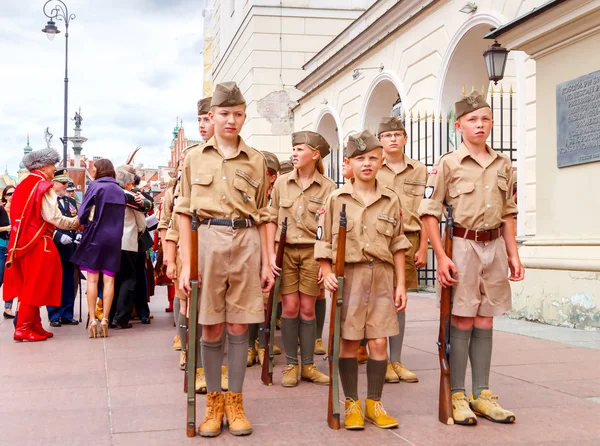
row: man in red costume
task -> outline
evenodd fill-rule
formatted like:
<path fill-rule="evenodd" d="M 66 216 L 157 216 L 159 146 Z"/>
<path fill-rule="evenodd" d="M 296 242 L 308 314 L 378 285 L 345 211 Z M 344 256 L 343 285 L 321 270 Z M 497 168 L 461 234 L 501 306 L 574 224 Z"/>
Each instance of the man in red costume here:
<path fill-rule="evenodd" d="M 77 217 L 69 218 L 63 216 L 58 207 L 52 181 L 55 173 L 55 165 L 60 159 L 59 154 L 53 149 L 45 149 L 31 152 L 23 157 L 23 164 L 31 172 L 15 189 L 10 212 L 11 228 L 6 266 L 11 292 L 3 294 L 19 297 L 19 308 L 14 336 L 14 341 L 42 341 L 54 335 L 42 328 L 39 306 L 60 306 L 62 270 L 59 254 L 52 239 L 56 227 L 69 230 L 79 227 Z"/>

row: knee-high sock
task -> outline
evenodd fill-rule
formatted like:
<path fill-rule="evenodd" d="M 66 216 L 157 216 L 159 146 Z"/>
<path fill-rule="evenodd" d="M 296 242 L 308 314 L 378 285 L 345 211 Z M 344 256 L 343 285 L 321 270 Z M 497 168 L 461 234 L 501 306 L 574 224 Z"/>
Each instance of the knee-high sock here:
<path fill-rule="evenodd" d="M 286 358 L 286 364 L 291 365 L 289 364 L 298 365 L 297 352 L 297 344 L 299 327 L 298 318 L 287 318 L 281 317 L 281 328 L 283 344 Z M 314 343 L 313 348 L 314 350 Z"/>
<path fill-rule="evenodd" d="M 367 385 L 368 389 L 367 398 L 373 400 L 379 401 L 381 399 L 387 366 L 388 360 L 376 360 L 369 358 L 367 362 Z"/>
<path fill-rule="evenodd" d="M 389 337 L 390 353 L 390 362 L 401 362 L 401 357 L 405 327 L 406 313 L 403 311 L 397 313 L 397 317 L 399 326 L 399 334 L 394 336 Z"/>
<path fill-rule="evenodd" d="M 256 340 L 258 336 L 259 328 L 260 324 L 256 323 L 252 323 L 254 324 L 248 324 L 248 348 L 250 348 L 254 349 L 255 347 L 255 340 Z"/>
<path fill-rule="evenodd" d="M 450 332 L 450 345 L 451 349 L 450 358 L 451 382 L 451 391 L 453 394 L 459 392 L 465 393 L 465 377 L 468 357 L 469 355 L 469 341 L 471 337 L 472 329 L 466 330 L 461 330 L 451 325 Z"/>
<path fill-rule="evenodd" d="M 208 392 L 221 392 L 221 365 L 223 360 L 222 339 L 214 342 L 210 342 L 203 339 L 201 340 L 202 347 L 202 360 L 206 367 L 204 368 Z"/>
<path fill-rule="evenodd" d="M 344 393 L 346 399 L 351 399 L 355 401 L 359 401 L 358 392 L 358 363 L 357 358 L 345 358 L 339 357 L 339 373 L 340 379 Z"/>
<path fill-rule="evenodd" d="M 306 320 L 300 319 L 299 329 L 300 335 L 301 357 L 302 365 L 310 365 L 314 363 L 314 351 L 316 336 L 316 323 L 315 319 L 310 320 Z"/>
<path fill-rule="evenodd" d="M 485 329 L 473 328 L 469 350 L 469 356 L 471 364 L 472 376 L 472 391 L 475 398 L 479 398 L 481 391 L 489 389 L 489 379 L 491 363 L 493 336 L 493 329 Z"/>
<path fill-rule="evenodd" d="M 248 341 L 247 340 L 248 333 L 246 331 L 244 334 L 238 335 L 233 335 L 228 333 L 228 345 L 229 387 L 229 391 L 236 393 L 240 393 L 242 392 L 246 369 Z"/>
<path fill-rule="evenodd" d="M 317 299 L 315 304 L 316 324 L 316 338 L 322 339 L 323 335 L 323 329 L 325 320 L 326 310 L 326 299 Z"/>

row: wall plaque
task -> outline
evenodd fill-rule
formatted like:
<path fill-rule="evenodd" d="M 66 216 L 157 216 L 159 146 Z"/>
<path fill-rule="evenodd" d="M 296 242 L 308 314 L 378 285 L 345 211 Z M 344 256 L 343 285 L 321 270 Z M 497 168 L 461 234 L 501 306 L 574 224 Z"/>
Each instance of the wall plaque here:
<path fill-rule="evenodd" d="M 600 161 L 600 70 L 560 84 L 556 86 L 557 124 L 557 161 L 558 168 L 593 162 Z"/>

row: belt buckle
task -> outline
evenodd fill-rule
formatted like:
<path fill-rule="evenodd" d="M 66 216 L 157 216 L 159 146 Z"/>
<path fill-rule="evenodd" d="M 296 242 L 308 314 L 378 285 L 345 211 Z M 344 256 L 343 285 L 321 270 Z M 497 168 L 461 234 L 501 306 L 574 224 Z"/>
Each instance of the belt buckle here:
<path fill-rule="evenodd" d="M 473 231 L 475 232 L 475 241 L 478 242 L 482 241 L 484 240 L 479 240 L 478 235 L 481 231 L 482 232 L 484 231 L 477 230 Z"/>
<path fill-rule="evenodd" d="M 241 219 L 232 219 L 232 228 L 234 229 L 238 229 L 246 227 L 245 220 Z"/>

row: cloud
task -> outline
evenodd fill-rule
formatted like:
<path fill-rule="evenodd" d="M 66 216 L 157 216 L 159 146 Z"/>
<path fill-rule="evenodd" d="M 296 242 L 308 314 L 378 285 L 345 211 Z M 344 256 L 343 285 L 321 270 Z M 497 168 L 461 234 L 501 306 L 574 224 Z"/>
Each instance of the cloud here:
<path fill-rule="evenodd" d="M 74 124 L 71 120 L 78 106 L 82 108 L 82 135 L 89 139 L 83 146 L 83 155 L 108 157 L 116 164 L 122 163 L 135 145 L 143 146 L 135 160 L 152 167 L 168 163 L 172 132 L 177 117 L 182 118 L 188 139 L 199 139 L 195 116 L 197 100 L 202 96 L 202 2 L 198 0 L 102 0 L 79 0 L 69 2 L 70 12 L 78 15 L 69 26 L 69 88 L 68 135 L 72 137 Z M 33 149 L 45 147 L 43 136 L 46 126 L 55 135 L 52 146 L 62 152 L 63 116 L 65 39 L 63 22 L 56 22 L 61 32 L 53 41 L 48 41 L 41 31 L 47 21 L 39 0 L 20 0 L 17 7 L 10 1 L 0 17 L 0 52 L 3 56 L 2 80 L 0 90 L 0 171 L 7 166 L 9 173 L 16 173 L 29 132 Z"/>

